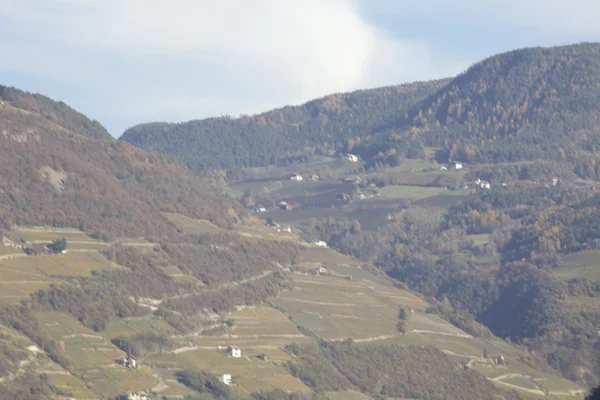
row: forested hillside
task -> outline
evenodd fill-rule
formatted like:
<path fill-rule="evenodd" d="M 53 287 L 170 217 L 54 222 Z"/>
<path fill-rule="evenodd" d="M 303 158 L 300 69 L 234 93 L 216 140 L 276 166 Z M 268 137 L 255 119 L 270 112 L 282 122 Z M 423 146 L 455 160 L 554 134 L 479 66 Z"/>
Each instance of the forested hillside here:
<path fill-rule="evenodd" d="M 298 107 L 287 107 L 251 117 L 232 118 L 215 118 L 178 124 L 155 123 L 137 126 L 125 132 L 121 139 L 151 152 L 165 153 L 185 163 L 196 172 L 204 173 L 211 169 L 231 169 L 277 164 L 289 159 L 305 161 L 312 155 L 351 151 L 360 155 L 368 162 L 367 166 L 397 165 L 401 157 L 424 158 L 426 147 L 437 147 L 439 162 L 455 160 L 480 163 L 545 159 L 563 160 L 571 165 L 582 158 L 595 159 L 599 117 L 599 99 L 600 44 L 580 44 L 564 47 L 523 49 L 497 55 L 478 63 L 459 76 L 453 79 L 329 96 Z"/>
<path fill-rule="evenodd" d="M 583 155 L 592 155 L 596 151 L 600 104 L 599 99 L 600 44 L 581 44 L 563 47 L 522 49 L 494 56 L 473 66 L 426 100 L 412 107 L 383 131 L 384 135 L 373 140 L 382 151 L 394 148 L 400 151 L 408 143 L 418 142 L 423 146 L 441 147 L 441 160 L 457 160 L 478 163 L 547 159 L 575 160 Z"/>
<path fill-rule="evenodd" d="M 91 121 L 66 106 L 38 95 L 32 95 L 12 89 L 2 89 L 3 104 L 0 108 L 1 133 L 0 162 L 3 179 L 0 191 L 0 221 L 6 229 L 12 225 L 44 225 L 78 227 L 87 232 L 99 235 L 161 237 L 176 232 L 160 211 L 179 212 L 194 217 L 207 219 L 225 227 L 237 218 L 234 202 L 224 201 L 210 185 L 187 170 L 184 166 L 169 163 L 164 156 L 148 154 L 127 144 L 117 142 L 97 123 Z"/>
<path fill-rule="evenodd" d="M 332 154 L 350 149 L 364 138 L 392 122 L 400 113 L 431 95 L 448 81 L 443 80 L 360 91 L 346 94 L 335 94 L 298 106 L 289 106 L 254 116 L 213 118 L 176 124 L 160 123 L 145 124 L 134 127 L 125 132 L 120 140 L 130 143 L 147 151 L 165 153 L 180 161 L 185 162 L 194 172 L 203 173 L 212 169 L 234 169 L 244 167 L 257 167 L 281 163 L 287 160 L 302 160 L 316 154 Z"/>

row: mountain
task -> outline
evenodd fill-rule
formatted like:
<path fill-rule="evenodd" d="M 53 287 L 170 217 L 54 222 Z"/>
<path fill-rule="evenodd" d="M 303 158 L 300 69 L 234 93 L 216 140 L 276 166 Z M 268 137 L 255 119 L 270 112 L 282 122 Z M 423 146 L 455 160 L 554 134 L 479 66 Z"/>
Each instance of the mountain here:
<path fill-rule="evenodd" d="M 152 398 L 290 399 L 381 398 L 488 398 L 525 399 L 547 392 L 551 399 L 583 390 L 581 386 L 557 376 L 544 360 L 494 336 L 488 329 L 445 302 L 421 296 L 373 266 L 301 238 L 299 229 L 273 229 L 185 167 L 111 138 L 100 125 L 64 105 L 38 95 L 2 88 L 0 106 L 0 165 L 4 175 L 0 187 L 0 217 L 2 222 L 0 263 L 0 397 L 19 399 L 111 399 L 133 392 L 147 391 Z"/>
<path fill-rule="evenodd" d="M 599 99 L 600 44 L 585 44 L 548 48 L 530 48 L 497 55 L 476 64 L 424 101 L 413 106 L 385 129 L 381 133 L 395 132 L 393 138 L 383 135 L 374 141 L 379 141 L 380 150 L 396 146 L 393 142 L 404 143 L 416 139 L 425 146 L 440 147 L 445 158 L 479 163 L 530 160 L 549 158 L 574 160 L 582 154 L 590 154 L 596 150 L 600 106 Z"/>
<path fill-rule="evenodd" d="M 395 164 L 398 156 L 423 159 L 427 147 L 438 148 L 440 161 L 458 160 L 478 163 L 556 158 L 574 163 L 581 156 L 591 156 L 598 147 L 599 98 L 600 44 L 585 43 L 563 47 L 522 49 L 491 57 L 471 67 L 464 73 L 452 79 L 329 96 L 298 107 L 287 107 L 252 117 L 210 119 L 179 124 L 149 124 L 137 126 L 125 132 L 120 139 L 152 152 L 165 153 L 187 164 L 192 170 L 202 173 L 210 169 L 227 169 L 277 164 L 287 157 L 305 160 L 313 154 L 331 154 L 341 151 L 351 151 L 359 154 L 371 164 L 380 163 Z"/>
<path fill-rule="evenodd" d="M 0 86 L 1 103 L 0 108 L 1 130 L 0 166 L 3 171 L 3 180 L 0 189 L 0 221 L 6 229 L 13 225 L 42 225 L 82 227 L 84 231 L 100 235 L 157 237 L 175 233 L 174 229 L 160 211 L 179 212 L 225 225 L 233 221 L 236 211 L 228 213 L 233 204 L 223 200 L 209 184 L 188 171 L 185 167 L 167 162 L 167 157 L 148 154 L 127 144 L 117 142 L 98 124 L 60 103 L 56 103 L 40 95 L 33 95 Z"/>
<path fill-rule="evenodd" d="M 229 117 L 208 119 L 178 124 L 156 123 L 139 125 L 126 131 L 119 139 L 151 152 L 165 153 L 187 164 L 194 172 L 203 173 L 211 169 L 233 169 L 243 167 L 257 167 L 275 164 L 285 160 L 305 157 L 314 154 L 330 154 L 350 148 L 353 144 L 394 120 L 400 112 L 423 100 L 444 86 L 448 82 L 443 80 L 360 91 L 347 94 L 335 94 L 297 106 L 289 106 L 254 116 L 246 116 L 235 119 Z"/>

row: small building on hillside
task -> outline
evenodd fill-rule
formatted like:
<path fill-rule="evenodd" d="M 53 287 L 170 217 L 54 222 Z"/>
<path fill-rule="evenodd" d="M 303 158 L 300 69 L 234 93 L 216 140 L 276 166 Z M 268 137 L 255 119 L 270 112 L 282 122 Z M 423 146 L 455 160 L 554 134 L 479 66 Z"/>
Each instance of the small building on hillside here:
<path fill-rule="evenodd" d="M 440 171 L 448 171 L 448 167 L 443 165 L 441 166 L 439 166 L 438 169 Z"/>
<path fill-rule="evenodd" d="M 292 205 L 285 201 L 281 201 L 278 203 L 278 207 L 282 210 L 284 210 L 289 211 L 293 209 L 293 205 Z"/>
<path fill-rule="evenodd" d="M 356 184 L 361 183 L 361 178 L 356 176 L 349 176 L 351 177 L 346 177 L 342 178 L 342 182 L 347 183 L 354 183 Z"/>
<path fill-rule="evenodd" d="M 454 169 L 457 170 L 462 170 L 463 168 L 463 164 L 460 162 L 454 162 Z"/>
<path fill-rule="evenodd" d="M 259 213 L 263 213 L 267 211 L 265 207 L 259 205 L 258 207 L 257 205 L 256 212 Z"/>
<path fill-rule="evenodd" d="M 343 201 L 349 201 L 351 200 L 351 196 L 349 194 L 345 193 L 341 193 L 336 196 L 337 201 L 338 200 Z"/>
<path fill-rule="evenodd" d="M 494 362 L 496 364 L 501 365 L 505 365 L 505 360 L 503 355 L 501 354 L 489 354 L 487 358 Z"/>
<path fill-rule="evenodd" d="M 319 247 L 322 247 L 327 248 L 328 246 L 326 242 L 324 241 L 315 241 L 314 244 Z"/>
<path fill-rule="evenodd" d="M 319 181 L 320 180 L 320 176 L 318 174 L 314 174 L 311 176 L 311 180 L 315 181 Z"/>
<path fill-rule="evenodd" d="M 139 392 L 137 393 L 131 393 L 123 395 L 117 397 L 118 400 L 148 400 L 149 398 L 146 392 Z"/>
<path fill-rule="evenodd" d="M 232 381 L 232 378 L 230 374 L 222 374 L 224 375 L 220 375 L 218 378 L 219 381 L 226 385 L 231 385 Z"/>
<path fill-rule="evenodd" d="M 353 162 L 357 162 L 359 161 L 358 156 L 355 155 L 350 153 L 346 153 L 345 152 L 344 157 L 347 161 Z"/>
<path fill-rule="evenodd" d="M 303 181 L 304 179 L 301 175 L 296 173 L 297 174 L 292 175 L 290 178 L 291 180 L 298 181 Z"/>
<path fill-rule="evenodd" d="M 482 180 L 478 178 L 475 183 L 476 183 L 477 186 L 482 189 L 489 189 L 491 188 L 491 184 L 488 181 Z"/>
<path fill-rule="evenodd" d="M 229 347 L 227 351 L 229 356 L 233 358 L 241 358 L 242 352 L 241 354 L 241 349 L 240 349 L 236 346 L 232 346 L 234 345 L 230 346 Z"/>
<path fill-rule="evenodd" d="M 328 271 L 326 267 L 320 266 L 318 266 L 313 269 L 313 271 L 318 275 L 323 275 L 327 274 Z"/>

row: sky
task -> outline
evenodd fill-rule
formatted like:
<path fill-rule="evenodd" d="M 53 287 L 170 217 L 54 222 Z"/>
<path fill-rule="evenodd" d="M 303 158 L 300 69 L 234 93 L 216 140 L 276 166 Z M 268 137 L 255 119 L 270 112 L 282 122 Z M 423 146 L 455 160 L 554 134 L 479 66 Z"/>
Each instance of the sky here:
<path fill-rule="evenodd" d="M 140 123 L 158 121 L 180 122 L 213 116 L 251 114 L 290 104 L 298 104 L 332 93 L 448 77 L 461 73 L 472 64 L 497 53 L 525 47 L 562 45 L 586 41 L 600 41 L 600 25 L 595 21 L 600 12 L 600 2 L 595 0 L 141 0 L 0 0 L 0 84 L 42 94 L 64 102 L 103 124 L 117 138 L 128 128 Z"/>

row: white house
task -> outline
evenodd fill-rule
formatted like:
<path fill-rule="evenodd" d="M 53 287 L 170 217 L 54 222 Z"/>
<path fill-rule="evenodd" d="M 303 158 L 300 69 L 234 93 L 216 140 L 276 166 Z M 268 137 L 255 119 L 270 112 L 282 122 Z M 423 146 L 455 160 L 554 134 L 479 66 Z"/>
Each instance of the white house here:
<path fill-rule="evenodd" d="M 235 358 L 241 358 L 241 349 L 240 349 L 236 346 L 230 346 L 228 349 L 228 353 L 230 357 Z"/>
<path fill-rule="evenodd" d="M 478 178 L 476 182 L 476 183 L 480 188 L 485 189 L 489 189 L 491 188 L 491 184 L 488 181 L 482 180 Z"/>
<path fill-rule="evenodd" d="M 327 274 L 327 268 L 326 268 L 322 266 L 318 266 L 314 268 L 315 273 L 319 275 Z"/>
<path fill-rule="evenodd" d="M 232 378 L 230 374 L 223 374 L 218 377 L 219 381 L 225 384 L 226 385 L 230 385 L 232 382 Z"/>
<path fill-rule="evenodd" d="M 304 178 L 300 175 L 299 174 L 295 174 L 291 176 L 290 179 L 296 181 L 303 181 Z"/>
<path fill-rule="evenodd" d="M 557 185 L 559 180 L 557 179 L 559 178 L 553 178 L 552 181 L 552 185 L 555 186 Z"/>
<path fill-rule="evenodd" d="M 446 171 L 449 169 L 445 166 L 440 166 L 438 169 L 441 171 Z"/>
<path fill-rule="evenodd" d="M 148 398 L 146 394 L 144 393 L 131 393 L 127 396 L 127 400 L 147 400 Z"/>
<path fill-rule="evenodd" d="M 459 162 L 455 162 L 454 165 L 455 170 L 459 170 L 463 169 L 463 164 Z"/>
<path fill-rule="evenodd" d="M 358 157 L 355 155 L 350 153 L 346 153 L 344 156 L 347 161 L 354 162 L 358 162 Z"/>
<path fill-rule="evenodd" d="M 259 206 L 258 208 L 257 206 L 256 212 L 261 213 L 262 213 L 266 212 L 266 208 L 263 206 Z"/>
<path fill-rule="evenodd" d="M 328 246 L 326 242 L 324 241 L 316 241 L 313 243 L 319 247 L 322 247 L 327 248 Z"/>

